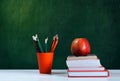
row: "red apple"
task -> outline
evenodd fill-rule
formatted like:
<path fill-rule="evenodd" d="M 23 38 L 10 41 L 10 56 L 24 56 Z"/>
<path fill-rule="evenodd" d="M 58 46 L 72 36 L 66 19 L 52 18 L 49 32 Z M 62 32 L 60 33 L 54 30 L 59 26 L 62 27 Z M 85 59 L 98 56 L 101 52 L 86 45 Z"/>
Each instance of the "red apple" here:
<path fill-rule="evenodd" d="M 90 49 L 91 51 L 89 41 L 85 38 L 77 38 L 75 39 L 74 39 L 71 45 L 71 50 L 72 54 L 74 54 L 76 56 L 85 56 L 89 54 L 90 54 Z"/>

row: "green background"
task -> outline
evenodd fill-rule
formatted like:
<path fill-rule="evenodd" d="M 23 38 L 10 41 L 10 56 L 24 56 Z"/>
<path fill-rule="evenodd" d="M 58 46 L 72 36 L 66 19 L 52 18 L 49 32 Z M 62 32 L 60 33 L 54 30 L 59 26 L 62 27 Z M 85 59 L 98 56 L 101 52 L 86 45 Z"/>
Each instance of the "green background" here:
<path fill-rule="evenodd" d="M 38 68 L 37 61 L 36 52 L 34 44 L 32 39 L 32 35 L 38 34 L 39 37 L 41 42 L 42 42 L 42 46 L 44 46 L 44 39 L 49 36 L 48 46 L 50 47 L 52 41 L 53 35 L 58 34 L 59 36 L 59 43 L 55 51 L 53 66 L 54 69 L 67 69 L 66 62 L 65 63 L 67 55 L 72 55 L 70 49 L 71 43 L 75 37 L 76 38 L 84 37 L 89 40 L 91 47 L 91 54 L 95 54 L 100 58 L 102 65 L 109 69 L 120 69 L 120 0 L 0 0 L 0 69 L 34 69 Z"/>

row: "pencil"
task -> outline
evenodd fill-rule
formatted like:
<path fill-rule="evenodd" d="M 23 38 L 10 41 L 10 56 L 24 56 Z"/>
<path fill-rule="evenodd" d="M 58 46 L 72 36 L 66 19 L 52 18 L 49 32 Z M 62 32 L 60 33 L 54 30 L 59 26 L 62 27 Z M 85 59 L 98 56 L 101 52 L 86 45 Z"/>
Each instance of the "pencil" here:
<path fill-rule="evenodd" d="M 47 52 L 47 48 L 48 36 L 45 40 L 45 52 Z"/>
<path fill-rule="evenodd" d="M 55 35 L 53 38 L 53 42 L 51 48 L 51 50 L 49 51 L 54 52 L 55 49 L 58 43 L 58 35 Z"/>
<path fill-rule="evenodd" d="M 40 42 L 37 34 L 36 34 L 39 47 L 40 47 L 40 51 L 43 52 L 42 46 Z"/>
<path fill-rule="evenodd" d="M 41 46 L 37 33 L 34 37 L 33 35 L 32 37 L 34 41 L 37 52 L 43 52 L 42 46 Z"/>
<path fill-rule="evenodd" d="M 40 50 L 37 39 L 37 36 L 32 36 L 35 46 L 37 52 L 40 52 Z"/>

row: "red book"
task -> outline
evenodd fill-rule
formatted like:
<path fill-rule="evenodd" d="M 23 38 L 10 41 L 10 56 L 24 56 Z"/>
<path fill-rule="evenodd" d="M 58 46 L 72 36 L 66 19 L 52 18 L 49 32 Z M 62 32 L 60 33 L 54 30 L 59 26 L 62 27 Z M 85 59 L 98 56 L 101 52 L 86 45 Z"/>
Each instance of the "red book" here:
<path fill-rule="evenodd" d="M 82 78 L 87 77 L 109 77 L 109 71 L 105 69 L 106 70 L 90 70 L 92 71 L 88 70 L 90 71 L 82 70 L 77 70 L 79 71 L 75 70 L 77 71 L 73 70 L 68 70 L 68 77 L 84 77 Z"/>

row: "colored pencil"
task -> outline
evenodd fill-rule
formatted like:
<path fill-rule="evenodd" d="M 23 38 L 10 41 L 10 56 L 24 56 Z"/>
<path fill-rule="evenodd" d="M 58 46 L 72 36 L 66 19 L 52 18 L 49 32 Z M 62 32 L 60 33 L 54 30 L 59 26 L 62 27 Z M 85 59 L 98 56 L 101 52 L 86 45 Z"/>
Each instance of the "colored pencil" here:
<path fill-rule="evenodd" d="M 40 52 L 40 50 L 37 39 L 37 36 L 32 36 L 36 49 L 37 52 Z"/>
<path fill-rule="evenodd" d="M 37 34 L 36 35 L 31 37 L 33 38 L 36 48 L 37 52 L 43 52 L 43 50 L 40 42 Z"/>
<path fill-rule="evenodd" d="M 49 51 L 54 52 L 55 49 L 58 43 L 58 35 L 55 35 L 53 38 L 53 42 L 51 48 L 51 50 Z"/>
<path fill-rule="evenodd" d="M 47 48 L 48 36 L 45 40 L 45 52 L 47 52 Z"/>
<path fill-rule="evenodd" d="M 40 51 L 43 52 L 43 49 L 38 37 L 37 33 L 36 36 L 37 34 L 37 39 L 39 47 L 40 47 Z"/>

